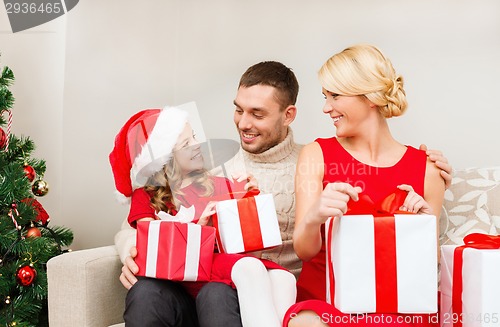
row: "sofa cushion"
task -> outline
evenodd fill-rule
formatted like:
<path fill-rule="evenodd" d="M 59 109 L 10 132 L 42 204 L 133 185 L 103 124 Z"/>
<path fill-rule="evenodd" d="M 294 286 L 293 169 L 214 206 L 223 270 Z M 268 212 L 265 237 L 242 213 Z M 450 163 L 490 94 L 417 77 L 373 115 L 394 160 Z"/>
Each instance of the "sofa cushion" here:
<path fill-rule="evenodd" d="M 440 244 L 455 244 L 459 245 L 463 244 L 463 237 L 471 233 L 482 233 L 494 235 L 498 235 L 500 231 L 500 167 L 493 167 L 491 168 L 471 168 L 455 171 L 453 177 L 452 184 L 448 190 L 446 190 L 440 220 Z"/>

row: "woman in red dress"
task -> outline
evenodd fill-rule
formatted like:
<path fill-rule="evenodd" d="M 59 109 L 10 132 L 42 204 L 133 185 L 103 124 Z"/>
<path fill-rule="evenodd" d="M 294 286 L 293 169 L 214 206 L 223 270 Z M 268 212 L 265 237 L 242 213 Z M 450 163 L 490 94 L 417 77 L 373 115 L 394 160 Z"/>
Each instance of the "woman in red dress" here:
<path fill-rule="evenodd" d="M 403 114 L 407 106 L 402 76 L 397 75 L 390 61 L 375 47 L 368 45 L 355 45 L 333 56 L 320 68 L 319 77 L 326 101 L 322 111 L 331 118 L 336 129 L 336 137 L 319 139 L 303 148 L 298 160 L 296 178 L 296 216 L 294 236 L 294 247 L 299 257 L 305 262 L 297 284 L 298 302 L 290 308 L 285 317 L 283 326 L 373 326 L 387 325 L 398 326 L 424 326 L 436 324 L 437 315 L 368 314 L 358 315 L 345 314 L 326 302 L 326 292 L 324 224 L 329 217 L 339 218 L 346 213 L 348 201 L 357 201 L 360 195 L 367 195 L 375 202 L 398 189 L 408 192 L 401 209 L 414 213 L 427 213 L 439 217 L 445 186 L 438 169 L 427 157 L 425 153 L 410 146 L 405 146 L 394 139 L 388 127 L 387 118 Z"/>

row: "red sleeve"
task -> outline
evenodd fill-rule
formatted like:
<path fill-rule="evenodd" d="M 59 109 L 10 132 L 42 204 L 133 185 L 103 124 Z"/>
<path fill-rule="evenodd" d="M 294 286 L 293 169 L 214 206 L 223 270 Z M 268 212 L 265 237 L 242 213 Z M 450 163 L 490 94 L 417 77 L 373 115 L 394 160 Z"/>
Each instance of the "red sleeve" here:
<path fill-rule="evenodd" d="M 235 185 L 228 179 L 224 177 L 221 177 L 217 176 L 215 177 L 214 178 L 214 190 L 213 194 L 217 196 L 217 195 L 228 194 L 228 193 L 238 191 L 236 190 L 235 189 Z"/>
<path fill-rule="evenodd" d="M 244 187 L 248 181 L 244 180 L 240 182 L 223 177 L 218 177 L 217 175 L 214 179 L 215 188 L 214 189 L 214 195 L 218 195 L 230 193 L 239 193 L 243 192 L 245 193 Z"/>
<path fill-rule="evenodd" d="M 155 209 L 151 206 L 150 202 L 151 196 L 142 188 L 134 190 L 131 197 L 131 202 L 130 209 L 128 217 L 128 221 L 131 227 L 136 228 L 136 220 L 143 218 L 155 218 Z"/>

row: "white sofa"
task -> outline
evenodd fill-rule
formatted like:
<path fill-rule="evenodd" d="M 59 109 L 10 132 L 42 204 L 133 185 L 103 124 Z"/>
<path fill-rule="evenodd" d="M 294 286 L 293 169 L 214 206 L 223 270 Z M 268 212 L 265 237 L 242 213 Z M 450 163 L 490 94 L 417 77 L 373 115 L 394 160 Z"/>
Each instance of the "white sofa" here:
<path fill-rule="evenodd" d="M 48 277 L 48 294 L 49 322 L 51 327 L 103 327 L 123 322 L 124 299 L 127 291 L 122 287 L 118 279 L 122 266 L 114 245 L 97 248 L 71 252 L 53 258 L 47 263 Z M 500 231 L 500 167 L 492 168 L 474 168 L 455 171 L 452 186 L 446 191 L 444 204 L 440 220 L 441 231 L 440 244 L 461 244 L 463 236 L 473 232 L 480 232 L 498 235 Z"/>

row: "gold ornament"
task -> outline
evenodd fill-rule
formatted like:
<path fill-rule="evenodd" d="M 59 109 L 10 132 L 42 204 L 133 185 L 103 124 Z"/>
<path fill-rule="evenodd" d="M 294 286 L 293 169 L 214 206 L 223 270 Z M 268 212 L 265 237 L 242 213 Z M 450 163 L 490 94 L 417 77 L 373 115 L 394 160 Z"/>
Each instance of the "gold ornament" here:
<path fill-rule="evenodd" d="M 34 182 L 32 186 L 32 192 L 37 196 L 43 196 L 47 194 L 49 190 L 49 186 L 47 182 L 43 180 L 38 180 Z"/>

